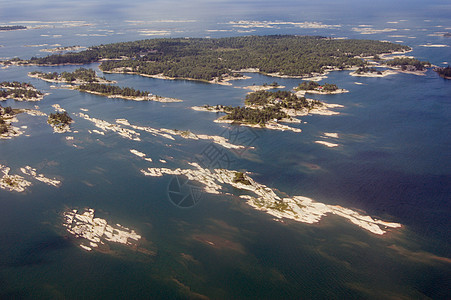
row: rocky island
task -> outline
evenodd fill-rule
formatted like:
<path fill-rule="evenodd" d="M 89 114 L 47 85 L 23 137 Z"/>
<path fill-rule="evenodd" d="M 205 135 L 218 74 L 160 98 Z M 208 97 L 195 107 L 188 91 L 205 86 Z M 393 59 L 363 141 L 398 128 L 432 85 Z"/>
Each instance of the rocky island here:
<path fill-rule="evenodd" d="M 51 113 L 48 117 L 47 123 L 52 127 L 55 133 L 64 133 L 70 131 L 70 125 L 73 121 L 73 120 L 68 114 L 66 111 L 61 112 Z"/>
<path fill-rule="evenodd" d="M 81 248 L 87 251 L 91 251 L 94 249 L 99 251 L 108 252 L 109 248 L 108 243 L 117 243 L 136 249 L 142 237 L 133 230 L 119 224 L 111 225 L 104 219 L 95 217 L 95 210 L 90 208 L 84 211 L 79 213 L 77 209 L 69 210 L 63 213 L 64 221 L 63 226 L 65 226 L 68 233 L 75 237 L 80 247 Z"/>
<path fill-rule="evenodd" d="M 436 68 L 433 70 L 438 73 L 439 76 L 445 79 L 451 79 L 451 68 L 450 66 L 446 66 L 448 67 Z"/>
<path fill-rule="evenodd" d="M 68 51 L 77 51 L 82 50 L 87 48 L 77 45 L 75 46 L 68 46 L 64 47 L 60 46 L 58 47 L 45 49 L 41 49 L 40 52 L 41 52 L 60 53 Z"/>
<path fill-rule="evenodd" d="M 66 86 L 66 88 L 78 90 L 79 91 L 93 94 L 103 96 L 110 98 L 119 98 L 127 100 L 140 101 L 151 101 L 167 103 L 174 102 L 182 102 L 182 100 L 173 98 L 165 97 L 154 95 L 148 91 L 142 91 L 127 87 L 122 88 L 117 86 L 110 85 L 98 83 L 89 83 L 85 84 L 81 84 L 80 86 Z"/>
<path fill-rule="evenodd" d="M 279 123 L 300 123 L 300 119 L 293 118 L 297 116 L 304 116 L 310 113 L 317 111 L 321 114 L 335 114 L 327 109 L 338 106 L 326 104 L 317 100 L 308 99 L 302 96 L 298 97 L 296 94 L 289 91 L 277 91 L 259 91 L 248 94 L 245 99 L 245 107 L 236 107 L 219 105 L 213 106 L 207 105 L 191 108 L 198 111 L 221 112 L 227 114 L 219 118 L 215 122 L 231 123 L 254 127 L 261 127 L 265 128 L 285 131 L 286 130 L 297 132 L 301 132 L 301 129 L 291 127 Z"/>
<path fill-rule="evenodd" d="M 36 89 L 32 84 L 28 83 L 16 82 L 18 81 L 10 82 L 5 81 L 0 83 L 0 102 L 9 99 L 13 99 L 17 101 L 39 101 L 43 99 L 45 94 Z"/>
<path fill-rule="evenodd" d="M 43 72 L 35 71 L 28 73 L 28 76 L 34 78 L 38 78 L 47 82 L 64 83 L 82 84 L 91 83 L 114 83 L 111 81 L 107 80 L 103 77 L 99 77 L 94 70 L 90 69 L 83 68 L 79 68 L 72 72 L 64 72 L 60 73 L 54 72 L 45 73 Z"/>
<path fill-rule="evenodd" d="M 0 104 L 0 139 L 10 139 L 14 137 L 19 136 L 23 133 L 19 128 L 12 126 L 12 122 L 17 122 L 16 114 L 20 113 L 22 111 L 15 109 L 10 108 L 12 107 L 2 107 Z"/>
<path fill-rule="evenodd" d="M 336 205 L 328 205 L 303 196 L 281 197 L 272 189 L 265 185 L 258 183 L 245 173 L 224 169 L 217 169 L 211 170 L 202 168 L 196 163 L 189 163 L 192 168 L 188 169 L 149 168 L 141 170 L 141 173 L 146 176 L 159 177 L 165 175 L 181 175 L 186 176 L 188 180 L 198 182 L 204 186 L 203 190 L 208 193 L 215 194 L 225 194 L 222 188 L 228 185 L 240 190 L 246 191 L 252 193 L 252 195 L 247 194 L 239 196 L 249 205 L 255 209 L 262 211 L 274 217 L 280 221 L 287 219 L 310 224 L 317 223 L 325 216 L 331 214 L 342 217 L 354 224 L 374 234 L 383 235 L 388 229 L 401 227 L 401 224 L 376 219 L 353 210 Z"/>
<path fill-rule="evenodd" d="M 300 84 L 296 87 L 294 89 L 295 91 L 300 92 L 315 94 L 338 94 L 350 92 L 347 90 L 338 88 L 337 85 L 333 84 L 326 83 L 322 84 L 322 85 L 314 81 L 307 81 L 309 82 L 304 82 Z"/>
<path fill-rule="evenodd" d="M 399 57 L 395 57 L 392 59 L 382 59 L 378 56 L 374 56 L 371 67 L 367 66 L 359 67 L 355 71 L 350 73 L 351 76 L 372 77 L 386 77 L 384 76 L 400 73 L 406 73 L 416 75 L 424 75 L 427 70 L 427 68 L 432 66 L 429 62 L 423 61 L 410 57 L 401 56 Z M 375 67 L 384 68 L 388 68 L 385 70 L 379 70 Z"/>

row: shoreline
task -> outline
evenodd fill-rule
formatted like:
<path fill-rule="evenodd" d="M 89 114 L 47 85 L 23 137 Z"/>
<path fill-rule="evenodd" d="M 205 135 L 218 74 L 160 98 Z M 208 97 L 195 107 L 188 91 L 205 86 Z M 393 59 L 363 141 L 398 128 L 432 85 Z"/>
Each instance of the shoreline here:
<path fill-rule="evenodd" d="M 152 78 L 156 79 L 171 80 L 182 80 L 195 81 L 213 84 L 216 84 L 229 86 L 233 85 L 228 81 L 237 80 L 243 80 L 249 79 L 251 78 L 247 76 L 239 77 L 228 76 L 222 79 L 222 81 L 218 81 L 218 78 L 214 78 L 214 79 L 210 81 L 206 80 L 192 78 L 178 77 L 171 77 L 163 75 L 163 73 L 153 75 L 130 71 L 116 70 L 108 71 L 104 71 L 102 70 L 103 73 L 112 74 L 126 74 L 135 75 Z"/>
<path fill-rule="evenodd" d="M 50 86 L 53 88 L 59 89 L 63 89 L 76 90 L 80 92 L 92 94 L 104 97 L 111 98 L 118 98 L 126 100 L 135 101 L 151 101 L 164 103 L 168 103 L 183 102 L 183 100 L 174 98 L 164 97 L 156 95 L 154 95 L 143 97 L 131 97 L 119 95 L 109 95 L 98 92 L 85 90 L 81 90 L 78 86 L 63 85 L 61 86 Z"/>
<path fill-rule="evenodd" d="M 326 95 L 330 95 L 339 94 L 348 93 L 349 91 L 350 90 L 342 89 L 338 89 L 334 91 L 328 91 L 310 90 L 299 90 L 295 92 L 302 92 L 305 94 L 313 94 Z"/>
<path fill-rule="evenodd" d="M 31 72 L 28 72 L 27 76 L 32 78 L 36 78 L 47 82 L 54 83 L 66 83 L 79 85 L 82 84 L 87 84 L 92 82 L 85 81 L 82 81 L 77 79 L 74 81 L 69 81 L 57 79 L 51 79 L 43 78 L 37 74 L 31 74 Z M 102 78 L 98 77 L 96 77 L 96 80 L 98 80 L 92 83 L 95 83 L 104 84 L 117 83 L 116 81 L 112 81 L 106 80 Z"/>
<path fill-rule="evenodd" d="M 235 88 L 247 89 L 253 91 L 251 92 L 264 91 L 275 89 L 282 89 L 286 87 L 287 86 L 279 85 L 275 86 L 267 85 L 255 85 L 251 86 L 241 87 L 237 87 Z"/>
<path fill-rule="evenodd" d="M 313 109 L 305 109 L 300 110 L 288 109 L 281 109 L 281 111 L 287 114 L 290 118 L 286 118 L 276 121 L 268 121 L 265 125 L 249 123 L 244 121 L 229 120 L 224 118 L 226 116 L 222 116 L 213 121 L 216 123 L 222 123 L 233 124 L 255 128 L 256 128 L 285 131 L 292 131 L 298 133 L 302 132 L 302 130 L 298 128 L 288 126 L 280 123 L 299 123 L 303 122 L 295 117 L 307 116 L 310 114 L 315 115 L 328 115 L 328 116 L 341 114 L 338 112 L 330 110 L 336 108 L 342 108 L 345 106 L 338 104 L 330 104 L 322 102 L 321 106 L 314 107 Z M 227 114 L 224 109 L 213 107 L 198 106 L 194 106 L 190 108 L 196 111 L 200 111 L 218 113 L 223 113 Z M 245 106 L 250 108 L 254 108 L 256 107 L 250 106 Z M 308 99 L 312 101 L 314 100 Z"/>

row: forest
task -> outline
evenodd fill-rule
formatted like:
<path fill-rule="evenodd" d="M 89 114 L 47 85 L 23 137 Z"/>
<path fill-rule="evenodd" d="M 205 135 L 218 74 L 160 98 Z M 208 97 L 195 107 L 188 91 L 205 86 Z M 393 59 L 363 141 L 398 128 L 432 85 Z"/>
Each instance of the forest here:
<path fill-rule="evenodd" d="M 270 36 L 252 36 L 234 37 L 213 39 L 209 38 L 172 38 L 152 39 L 95 46 L 80 52 L 71 52 L 64 54 L 56 54 L 41 58 L 35 57 L 23 63 L 43 65 L 72 64 L 85 64 L 104 60 L 100 66 L 101 70 L 112 72 L 134 72 L 140 74 L 152 75 L 161 74 L 175 78 L 188 78 L 209 81 L 213 79 L 221 80 L 223 76 L 230 75 L 239 70 L 249 68 L 254 68 L 265 74 L 279 73 L 279 75 L 301 76 L 319 73 L 330 67 L 342 69 L 353 66 L 364 66 L 365 62 L 359 57 L 370 56 L 397 51 L 408 51 L 410 47 L 392 43 L 370 40 L 348 39 L 334 39 L 317 36 L 274 35 Z"/>
<path fill-rule="evenodd" d="M 355 72 L 356 74 L 369 73 L 376 73 L 380 75 L 382 74 L 382 72 L 377 70 L 377 69 L 373 67 L 369 67 L 365 66 L 363 67 L 359 67 Z"/>
<path fill-rule="evenodd" d="M 316 100 L 310 101 L 303 97 L 298 97 L 293 92 L 280 90 L 278 91 L 259 91 L 251 93 L 246 96 L 245 101 L 246 106 L 262 106 L 266 107 L 271 106 L 275 107 L 277 110 L 284 109 L 290 109 L 301 110 L 305 108 L 307 109 L 311 109 L 316 106 L 320 106 L 323 104 L 321 102 Z"/>
<path fill-rule="evenodd" d="M 9 117 L 13 115 L 15 115 L 15 111 L 9 106 L 3 108 L 0 104 L 0 135 L 8 132 L 11 128 L 11 126 L 7 124 L 4 118 L 5 115 L 9 115 L 6 117 Z"/>
<path fill-rule="evenodd" d="M 50 80 L 69 82 L 75 82 L 76 80 L 84 82 L 98 82 L 98 79 L 94 70 L 90 69 L 83 68 L 79 68 L 72 72 L 62 72 L 61 74 L 54 72 L 45 73 L 37 71 L 30 72 L 30 75 L 34 75 L 38 77 L 38 78 Z M 104 77 L 100 79 L 106 80 Z"/>
<path fill-rule="evenodd" d="M 327 92 L 332 92 L 337 90 L 338 89 L 337 85 L 333 84 L 325 83 L 322 85 L 314 81 L 310 81 L 306 82 L 306 81 L 301 83 L 294 89 L 298 91 L 303 90 L 307 91 L 312 90 L 321 90 Z"/>
<path fill-rule="evenodd" d="M 37 90 L 36 90 L 34 86 L 28 83 L 23 83 L 15 81 L 13 82 L 7 82 L 5 81 L 0 83 L 0 99 L 12 98 L 21 100 L 22 99 L 39 98 L 37 97 L 43 96 L 43 93 Z"/>
<path fill-rule="evenodd" d="M 61 126 L 68 125 L 73 121 L 66 111 L 63 112 L 51 113 L 48 118 L 48 123 L 57 126 Z"/>
<path fill-rule="evenodd" d="M 150 92 L 146 91 L 142 91 L 127 87 L 123 88 L 116 86 L 104 84 L 94 83 L 89 83 L 87 84 L 83 84 L 78 87 L 78 90 L 88 92 L 94 92 L 109 96 L 118 95 L 128 97 L 145 97 L 149 96 Z"/>
<path fill-rule="evenodd" d="M 297 97 L 293 92 L 278 90 L 280 91 L 259 91 L 248 94 L 245 99 L 245 107 L 240 106 L 236 107 L 219 105 L 213 106 L 205 105 L 204 108 L 208 109 L 212 109 L 226 113 L 223 119 L 228 120 L 232 120 L 241 123 L 259 124 L 263 126 L 270 121 L 278 121 L 285 118 L 291 118 L 283 109 L 289 109 L 300 110 L 305 109 L 309 110 L 324 104 L 317 100 L 308 100 L 304 97 Z"/>
<path fill-rule="evenodd" d="M 399 67 L 403 70 L 416 70 L 420 71 L 425 70 L 426 67 L 431 66 L 431 63 L 430 63 L 426 61 L 421 61 L 417 59 L 405 57 L 400 57 L 402 58 L 395 58 L 391 60 L 386 61 L 385 64 L 389 66 Z"/>

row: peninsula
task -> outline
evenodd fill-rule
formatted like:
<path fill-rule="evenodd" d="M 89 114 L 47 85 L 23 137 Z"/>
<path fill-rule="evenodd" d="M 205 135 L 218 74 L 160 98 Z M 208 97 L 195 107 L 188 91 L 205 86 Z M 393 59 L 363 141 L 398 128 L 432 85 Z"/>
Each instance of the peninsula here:
<path fill-rule="evenodd" d="M 254 36 L 232 37 L 215 39 L 207 38 L 172 38 L 152 39 L 130 42 L 116 43 L 91 47 L 84 51 L 50 55 L 42 58 L 34 57 L 28 60 L 17 59 L 3 62 L 3 64 L 53 65 L 68 64 L 86 64 L 96 62 L 101 62 L 100 69 L 105 72 L 137 74 L 167 79 L 189 79 L 215 83 L 222 83 L 227 80 L 242 78 L 241 72 L 248 70 L 253 70 L 260 73 L 274 76 L 287 77 L 293 76 L 297 77 L 318 75 L 330 71 L 364 66 L 366 62 L 361 58 L 381 54 L 410 51 L 410 47 L 388 42 L 369 40 L 348 39 L 344 40 L 315 36 L 273 35 L 271 36 Z"/>

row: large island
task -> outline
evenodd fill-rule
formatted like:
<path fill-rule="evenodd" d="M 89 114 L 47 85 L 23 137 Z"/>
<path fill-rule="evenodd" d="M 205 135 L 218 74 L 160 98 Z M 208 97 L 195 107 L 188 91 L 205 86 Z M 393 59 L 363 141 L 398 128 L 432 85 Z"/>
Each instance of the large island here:
<path fill-rule="evenodd" d="M 202 38 L 176 38 L 154 39 L 110 44 L 92 47 L 84 51 L 50 55 L 42 58 L 34 57 L 28 60 L 17 59 L 3 62 L 3 64 L 57 65 L 64 64 L 84 64 L 96 62 L 101 62 L 100 69 L 105 72 L 137 74 L 167 79 L 191 79 L 214 83 L 222 83 L 228 80 L 242 78 L 240 71 L 252 71 L 274 76 L 293 76 L 298 77 L 322 74 L 331 70 L 341 70 L 353 67 L 363 67 L 366 63 L 362 57 L 398 52 L 405 52 L 412 50 L 407 46 L 381 41 L 348 39 L 344 40 L 313 36 L 272 35 L 274 36 L 255 36 L 233 37 L 216 39 Z"/>

